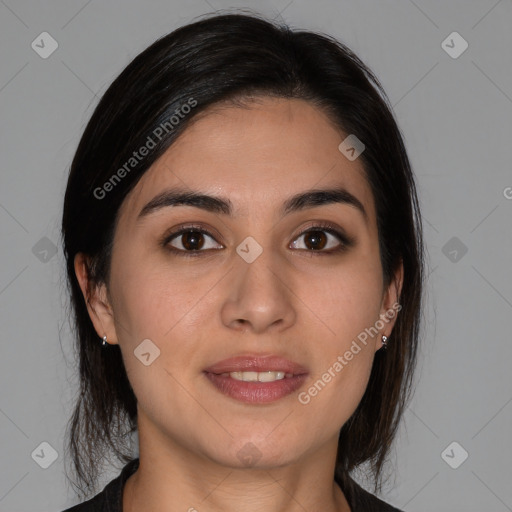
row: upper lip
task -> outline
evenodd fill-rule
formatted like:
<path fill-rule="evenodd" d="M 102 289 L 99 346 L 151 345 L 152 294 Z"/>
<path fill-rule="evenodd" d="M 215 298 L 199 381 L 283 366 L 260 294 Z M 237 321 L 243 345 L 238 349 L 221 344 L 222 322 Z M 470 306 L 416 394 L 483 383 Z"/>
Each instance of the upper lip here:
<path fill-rule="evenodd" d="M 214 364 L 203 371 L 217 374 L 228 373 L 238 371 L 253 371 L 257 372 L 272 371 L 281 371 L 295 375 L 299 375 L 308 373 L 306 368 L 288 359 L 277 356 L 250 356 L 239 356 L 225 359 Z"/>

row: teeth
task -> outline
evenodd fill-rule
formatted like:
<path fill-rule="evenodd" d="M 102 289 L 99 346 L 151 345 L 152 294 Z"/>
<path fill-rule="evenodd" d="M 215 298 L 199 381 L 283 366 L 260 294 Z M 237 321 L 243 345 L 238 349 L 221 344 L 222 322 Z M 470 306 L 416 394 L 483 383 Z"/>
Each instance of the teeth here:
<path fill-rule="evenodd" d="M 285 372 L 279 371 L 275 372 L 275 371 L 258 372 L 248 371 L 242 372 L 230 372 L 229 376 L 234 379 L 249 382 L 271 382 L 282 379 L 286 377 L 291 377 L 293 374 L 285 374 Z M 222 374 L 227 376 L 229 374 Z"/>

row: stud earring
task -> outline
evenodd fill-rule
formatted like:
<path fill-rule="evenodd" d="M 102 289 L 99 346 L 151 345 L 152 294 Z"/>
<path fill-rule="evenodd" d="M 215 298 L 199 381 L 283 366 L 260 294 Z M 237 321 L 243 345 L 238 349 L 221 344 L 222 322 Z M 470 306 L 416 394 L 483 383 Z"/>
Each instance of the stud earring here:
<path fill-rule="evenodd" d="M 102 345 L 103 347 L 107 345 L 108 344 L 107 341 L 107 337 L 105 334 L 103 338 Z"/>
<path fill-rule="evenodd" d="M 382 339 L 383 349 L 386 350 L 387 350 L 387 343 L 388 337 L 384 335 L 383 334 Z"/>

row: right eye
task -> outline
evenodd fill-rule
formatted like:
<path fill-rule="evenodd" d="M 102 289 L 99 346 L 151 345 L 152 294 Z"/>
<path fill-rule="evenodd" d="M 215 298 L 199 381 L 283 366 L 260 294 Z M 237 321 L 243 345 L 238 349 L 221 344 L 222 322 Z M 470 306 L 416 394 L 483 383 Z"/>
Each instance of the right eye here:
<path fill-rule="evenodd" d="M 165 246 L 170 248 L 173 253 L 185 256 L 191 256 L 209 249 L 216 249 L 223 247 L 214 244 L 209 246 L 205 236 L 215 241 L 212 235 L 207 231 L 201 228 L 190 226 L 181 229 L 168 235 L 164 243 Z"/>

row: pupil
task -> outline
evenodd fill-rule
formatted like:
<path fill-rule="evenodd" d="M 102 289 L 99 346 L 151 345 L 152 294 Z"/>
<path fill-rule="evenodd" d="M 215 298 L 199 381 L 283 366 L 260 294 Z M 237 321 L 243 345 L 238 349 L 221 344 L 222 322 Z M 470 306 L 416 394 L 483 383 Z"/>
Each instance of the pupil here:
<path fill-rule="evenodd" d="M 323 232 L 319 231 L 312 231 L 307 234 L 305 241 L 306 245 L 309 249 L 309 241 L 313 245 L 313 250 L 322 249 L 325 245 L 327 238 Z M 320 244 L 320 247 L 317 245 Z"/>
<path fill-rule="evenodd" d="M 183 234 L 182 237 L 182 243 L 185 248 L 191 250 L 195 250 L 199 249 L 203 246 L 204 240 L 203 235 L 196 231 L 191 231 Z M 200 247 L 196 247 L 197 244 Z"/>

